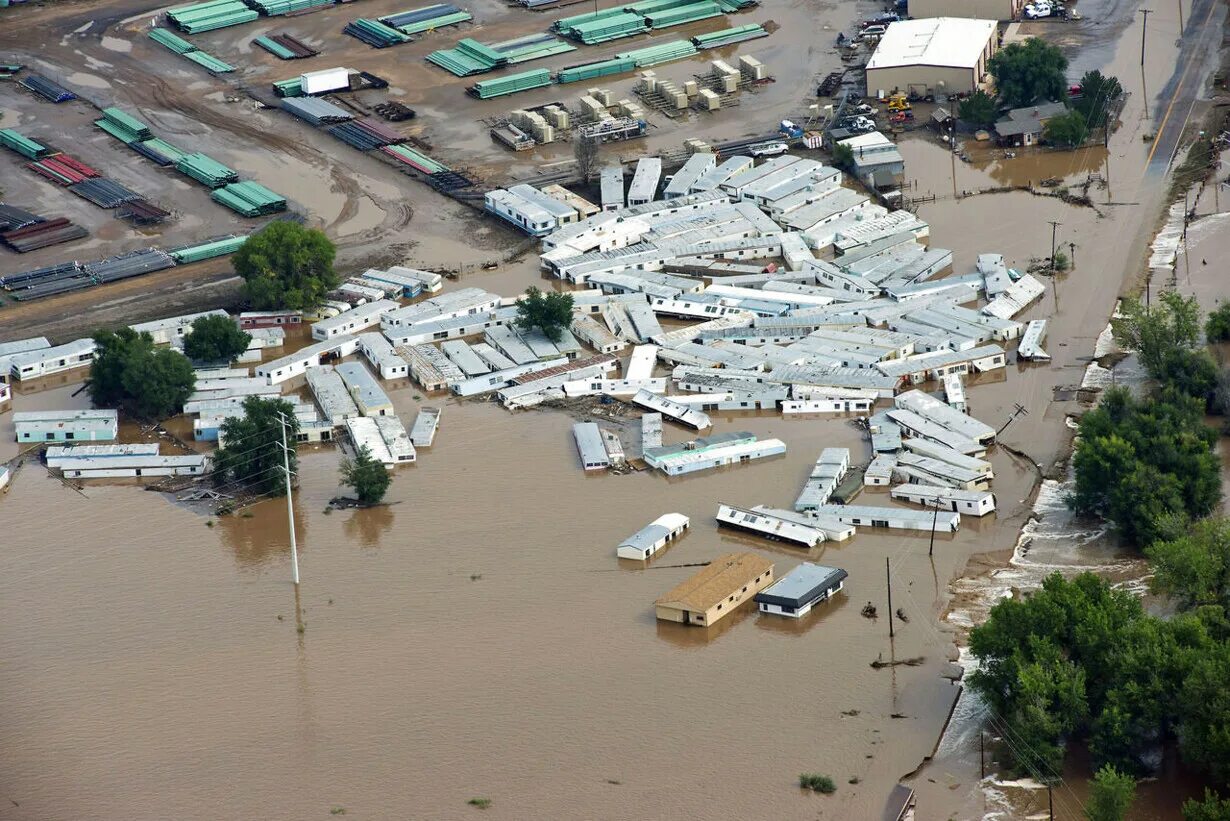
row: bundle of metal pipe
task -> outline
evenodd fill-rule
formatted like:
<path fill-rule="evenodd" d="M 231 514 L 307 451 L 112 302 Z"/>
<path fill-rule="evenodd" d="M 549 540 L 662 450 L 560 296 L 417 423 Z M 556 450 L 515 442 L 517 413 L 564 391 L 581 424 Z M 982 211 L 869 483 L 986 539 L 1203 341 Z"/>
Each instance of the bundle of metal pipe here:
<path fill-rule="evenodd" d="M 76 95 L 62 86 L 41 75 L 35 74 L 29 74 L 19 82 L 22 86 L 54 103 L 60 103 L 76 99 Z"/>
<path fill-rule="evenodd" d="M 89 232 L 63 217 L 57 217 L 0 234 L 0 241 L 19 253 L 23 253 L 85 237 Z"/>
<path fill-rule="evenodd" d="M 87 180 L 68 186 L 68 190 L 102 208 L 108 209 L 115 208 L 127 202 L 142 199 L 140 195 L 109 179 L 102 178 Z"/>

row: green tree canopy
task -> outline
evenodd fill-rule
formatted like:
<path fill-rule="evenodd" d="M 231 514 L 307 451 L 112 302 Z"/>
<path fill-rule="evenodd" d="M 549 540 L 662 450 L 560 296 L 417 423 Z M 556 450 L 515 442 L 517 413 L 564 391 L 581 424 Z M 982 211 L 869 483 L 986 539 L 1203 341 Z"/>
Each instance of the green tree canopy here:
<path fill-rule="evenodd" d="M 1058 47 L 1049 44 L 1038 38 L 1031 38 L 1022 43 L 1010 43 L 993 55 L 988 63 L 988 68 L 993 77 L 999 98 L 1011 109 L 1032 105 L 1040 101 L 1057 101 L 1065 99 L 1067 91 L 1066 71 L 1068 62 Z"/>
<path fill-rule="evenodd" d="M 563 330 L 567 329 L 572 321 L 573 298 L 570 294 L 562 292 L 551 292 L 545 293 L 536 287 L 530 285 L 525 295 L 517 304 L 517 325 L 521 330 L 530 331 L 537 327 L 553 342 L 561 339 Z"/>
<path fill-rule="evenodd" d="M 1078 513 L 1098 515 L 1113 523 L 1127 542 L 1143 547 L 1168 534 L 1164 530 L 1176 521 L 1209 515 L 1220 498 L 1220 464 L 1212 450 L 1217 434 L 1203 423 L 1203 402 L 1171 392 L 1164 397 L 1136 399 L 1124 388 L 1108 389 L 1099 407 L 1081 417 L 1074 459 L 1076 486 L 1068 501 Z"/>
<path fill-rule="evenodd" d="M 293 221 L 276 221 L 250 237 L 233 256 L 234 270 L 245 279 L 245 292 L 253 307 L 259 310 L 289 309 L 294 310 L 309 310 L 319 306 L 328 291 L 339 285 L 339 279 L 333 269 L 335 250 L 333 243 L 319 230 L 309 229 Z"/>
<path fill-rule="evenodd" d="M 1084 813 L 1087 821 L 1123 821 L 1135 797 L 1136 781 L 1132 776 L 1120 772 L 1110 765 L 1106 765 L 1098 770 L 1092 783 L 1090 797 L 1084 809 Z"/>
<path fill-rule="evenodd" d="M 1230 302 L 1224 302 L 1208 314 L 1205 325 L 1206 340 L 1210 343 L 1215 343 L 1230 340 Z"/>
<path fill-rule="evenodd" d="M 342 459 L 340 470 L 343 483 L 354 490 L 360 502 L 368 505 L 377 503 L 382 500 L 391 482 L 390 473 L 383 464 L 373 459 L 368 448 L 365 446 L 360 448 L 354 459 Z"/>
<path fill-rule="evenodd" d="M 1054 145 L 1064 147 L 1075 147 L 1084 143 L 1089 134 L 1089 128 L 1084 116 L 1079 110 L 1072 110 L 1065 113 L 1054 116 L 1045 123 L 1043 137 L 1046 141 Z"/>
<path fill-rule="evenodd" d="M 230 362 L 246 350 L 251 339 L 251 335 L 241 330 L 233 319 L 227 316 L 211 315 L 197 318 L 193 323 L 191 331 L 184 341 L 184 352 L 190 359 L 207 362 Z"/>
<path fill-rule="evenodd" d="M 1223 800 L 1214 792 L 1206 787 L 1203 800 L 1191 799 L 1184 802 L 1182 809 L 1184 821 L 1230 821 L 1230 800 Z"/>
<path fill-rule="evenodd" d="M 1170 291 L 1162 294 L 1159 300 L 1148 308 L 1137 298 L 1125 298 L 1121 304 L 1120 317 L 1112 320 L 1112 328 L 1115 340 L 1123 348 L 1137 351 L 1142 364 L 1151 377 L 1159 380 L 1165 371 L 1165 362 L 1168 352 L 1174 349 L 1195 349 L 1201 342 L 1200 309 L 1195 297 L 1185 298 L 1176 292 Z"/>
<path fill-rule="evenodd" d="M 214 456 L 215 475 L 220 483 L 240 483 L 259 494 L 282 495 L 285 490 L 282 417 L 287 421 L 286 438 L 290 468 L 293 477 L 297 470 L 297 455 L 294 444 L 299 427 L 292 403 L 285 400 L 248 397 L 243 403 L 244 416 L 240 417 L 228 417 L 222 424 L 220 431 L 222 446 Z"/>
<path fill-rule="evenodd" d="M 102 330 L 93 335 L 97 350 L 90 372 L 89 391 L 95 407 L 117 407 L 139 419 L 162 419 L 178 413 L 194 389 L 195 377 L 191 364 L 182 354 L 168 348 L 156 348 L 150 335 L 127 327 L 114 331 Z"/>
<path fill-rule="evenodd" d="M 1212 603 L 1230 611 L 1230 521 L 1217 518 L 1196 522 L 1185 532 L 1171 540 L 1155 542 L 1146 549 L 1146 554 L 1153 564 L 1154 572 L 1152 586 L 1155 591 L 1167 594 L 1174 598 L 1186 609 Z"/>
<path fill-rule="evenodd" d="M 1081 79 L 1081 96 L 1072 102 L 1073 109 L 1082 113 L 1090 129 L 1105 125 L 1109 110 L 1124 92 L 1117 77 L 1103 75 L 1100 71 L 1094 70 L 1085 73 Z"/>
<path fill-rule="evenodd" d="M 854 167 L 854 155 L 853 150 L 850 146 L 838 143 L 833 146 L 832 153 L 832 160 L 835 167 L 842 170 L 851 171 Z"/>
<path fill-rule="evenodd" d="M 999 114 L 999 107 L 994 97 L 982 90 L 975 90 L 971 95 L 959 103 L 957 113 L 959 119 L 980 127 L 989 127 L 997 121 Z"/>

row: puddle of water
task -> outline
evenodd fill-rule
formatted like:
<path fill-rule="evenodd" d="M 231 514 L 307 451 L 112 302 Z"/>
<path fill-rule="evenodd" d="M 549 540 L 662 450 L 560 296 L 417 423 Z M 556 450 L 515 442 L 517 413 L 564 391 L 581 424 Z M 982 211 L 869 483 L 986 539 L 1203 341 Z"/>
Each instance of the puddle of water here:
<path fill-rule="evenodd" d="M 91 88 L 102 89 L 106 89 L 111 87 L 110 83 L 106 80 L 95 75 L 82 72 L 75 72 L 67 75 L 65 79 L 69 83 Z"/>
<path fill-rule="evenodd" d="M 130 40 L 113 37 L 105 34 L 101 39 L 101 46 L 109 50 L 121 53 L 130 53 L 132 49 L 132 43 Z"/>

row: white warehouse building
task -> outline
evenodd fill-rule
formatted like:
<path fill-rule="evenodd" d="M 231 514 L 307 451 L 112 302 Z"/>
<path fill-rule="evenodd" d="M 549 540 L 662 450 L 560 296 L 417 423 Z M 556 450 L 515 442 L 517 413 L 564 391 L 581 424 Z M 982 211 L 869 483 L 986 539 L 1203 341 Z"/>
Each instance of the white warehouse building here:
<path fill-rule="evenodd" d="M 987 73 L 987 63 L 997 49 L 998 33 L 996 20 L 939 17 L 891 22 L 866 66 L 867 95 L 897 91 L 922 95 L 968 93 L 981 88 Z"/>

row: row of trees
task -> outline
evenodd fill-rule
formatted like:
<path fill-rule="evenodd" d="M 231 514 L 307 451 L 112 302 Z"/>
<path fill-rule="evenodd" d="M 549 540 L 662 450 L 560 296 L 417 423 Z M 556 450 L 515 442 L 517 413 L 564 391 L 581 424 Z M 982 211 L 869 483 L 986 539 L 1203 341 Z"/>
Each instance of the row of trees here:
<path fill-rule="evenodd" d="M 1003 110 L 1061 101 L 1069 104 L 1069 110 L 1048 120 L 1045 126 L 1044 138 L 1053 144 L 1072 147 L 1082 144 L 1087 138 L 1091 129 L 1105 126 L 1111 109 L 1124 91 L 1118 80 L 1095 71 L 1086 72 L 1080 80 L 1081 94 L 1073 99 L 1069 99 L 1066 72 L 1069 63 L 1059 48 L 1036 38 L 1031 38 L 1022 43 L 1012 43 L 999 50 L 988 62 L 988 69 L 994 79 L 995 95 L 979 90 L 961 102 L 957 112 L 960 119 L 979 127 L 990 127 L 998 120 Z"/>
<path fill-rule="evenodd" d="M 1075 487 L 1068 501 L 1074 511 L 1104 517 L 1127 543 L 1142 550 L 1153 566 L 1152 589 L 1174 601 L 1178 613 L 1166 620 L 1146 613 L 1138 598 L 1087 572 L 1069 581 L 1055 573 L 1030 597 L 997 603 L 986 622 L 971 631 L 971 649 L 981 664 L 969 681 L 1010 729 L 1005 734 L 1008 758 L 1017 769 L 1043 779 L 1058 779 L 1067 742 L 1085 741 L 1098 769 L 1085 815 L 1095 821 L 1119 821 L 1131 802 L 1135 777 L 1157 769 L 1164 744 L 1175 742 L 1184 761 L 1222 786 L 1230 785 L 1230 596 L 1230 520 L 1212 516 L 1221 499 L 1220 461 L 1212 452 L 1218 436 L 1204 421 L 1208 409 L 1219 410 L 1220 385 L 1230 385 L 1203 344 L 1230 338 L 1230 306 L 1217 309 L 1202 323 L 1196 300 L 1169 293 L 1149 308 L 1129 298 L 1112 326 L 1120 345 L 1135 350 L 1153 388 L 1139 398 L 1122 387 L 1108 390 L 1098 408 L 1082 416 L 1074 457 Z M 1230 803 L 1211 792 L 1183 806 L 1186 821 L 1230 821 Z"/>

